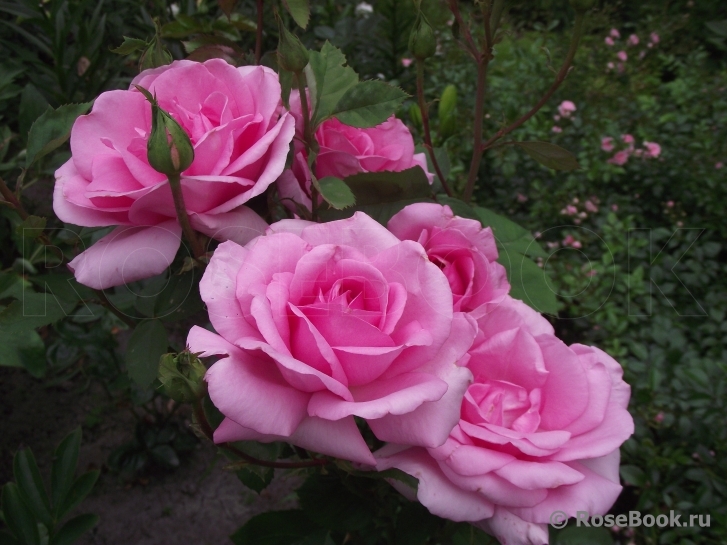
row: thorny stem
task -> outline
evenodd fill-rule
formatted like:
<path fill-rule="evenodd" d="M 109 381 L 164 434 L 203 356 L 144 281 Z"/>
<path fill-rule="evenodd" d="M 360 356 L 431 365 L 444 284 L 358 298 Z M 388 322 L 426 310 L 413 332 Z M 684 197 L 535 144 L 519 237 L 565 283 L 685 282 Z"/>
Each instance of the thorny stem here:
<path fill-rule="evenodd" d="M 573 35 L 567 56 L 557 74 L 554 82 L 544 95 L 532 109 L 509 126 L 501 129 L 481 146 L 481 151 L 484 151 L 491 147 L 496 141 L 521 126 L 537 113 L 551 97 L 559 87 L 565 79 L 569 71 L 577 50 L 580 39 L 583 33 L 583 26 L 585 17 L 583 13 L 577 13 L 575 19 Z"/>
<path fill-rule="evenodd" d="M 452 193 L 442 172 L 434 153 L 433 148 L 429 123 L 429 108 L 425 101 L 423 88 L 424 70 L 424 61 L 421 59 L 417 59 L 417 92 L 419 107 L 421 111 L 425 145 L 437 175 L 447 195 L 451 197 Z"/>
<path fill-rule="evenodd" d="M 304 140 L 307 158 L 311 157 L 313 138 L 310 117 L 310 112 L 305 85 L 303 83 L 303 76 L 302 72 L 295 73 L 296 82 L 299 92 L 301 102 L 301 106 L 304 124 Z M 318 207 L 319 193 L 315 185 L 311 183 L 311 209 L 313 221 L 318 221 Z M 311 172 L 312 177 L 315 174 Z"/>
<path fill-rule="evenodd" d="M 256 465 L 273 468 L 285 468 L 290 469 L 316 467 L 328 464 L 330 461 L 323 459 L 317 459 L 306 462 L 272 462 L 255 458 L 251 456 L 234 446 L 228 443 L 220 443 L 218 446 L 234 454 L 246 462 Z M 194 414 L 201 430 L 208 439 L 213 440 L 213 431 L 205 415 L 201 400 L 198 399 L 194 404 Z"/>
<path fill-rule="evenodd" d="M 112 313 L 127 325 L 133 329 L 137 325 L 136 321 L 131 318 L 115 307 L 111 301 L 107 297 L 104 291 L 98 289 L 94 289 L 94 291 L 97 296 L 99 300 L 101 305 Z"/>
<path fill-rule="evenodd" d="M 463 196 L 463 200 L 468 203 L 471 200 L 482 156 L 481 148 L 482 142 L 482 131 L 484 112 L 484 100 L 486 87 L 487 71 L 490 59 L 489 50 L 485 56 L 480 56 L 477 62 L 477 84 L 474 116 L 473 139 L 473 150 L 467 182 Z"/>
<path fill-rule="evenodd" d="M 191 226 L 187 213 L 181 186 L 181 179 L 179 174 L 173 174 L 168 177 L 173 197 L 176 212 L 178 220 L 182 228 L 185 237 L 190 244 L 194 256 L 197 261 L 201 260 L 205 253 L 204 249 L 196 233 Z"/>
<path fill-rule="evenodd" d="M 448 6 L 454 17 L 461 34 L 464 38 L 464 46 L 475 59 L 475 60 L 479 62 L 480 52 L 472 36 L 468 25 L 466 25 L 459 9 L 458 0 L 448 0 Z"/>
<path fill-rule="evenodd" d="M 262 53 L 263 30 L 264 6 L 264 0 L 257 0 L 257 16 L 256 37 L 255 52 L 256 64 L 259 65 L 261 61 Z"/>

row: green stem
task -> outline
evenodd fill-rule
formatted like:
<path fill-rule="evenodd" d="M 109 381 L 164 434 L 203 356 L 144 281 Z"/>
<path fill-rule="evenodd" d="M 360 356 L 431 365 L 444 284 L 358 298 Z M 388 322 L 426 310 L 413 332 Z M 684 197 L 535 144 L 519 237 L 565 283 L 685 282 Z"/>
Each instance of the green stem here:
<path fill-rule="evenodd" d="M 307 462 L 272 462 L 255 458 L 251 456 L 229 443 L 220 443 L 218 446 L 234 454 L 246 462 L 264 467 L 292 469 L 302 468 L 317 467 L 328 464 L 330 461 L 323 459 L 318 459 Z M 201 430 L 208 439 L 213 440 L 213 430 L 207 419 L 200 398 L 194 404 L 194 414 Z"/>
<path fill-rule="evenodd" d="M 174 174 L 168 176 L 178 220 L 182 228 L 185 237 L 190 244 L 194 257 L 199 262 L 205 254 L 204 248 L 192 227 L 188 217 L 184 200 L 181 184 L 181 179 L 179 174 Z"/>
<path fill-rule="evenodd" d="M 417 92 L 419 107 L 421 111 L 425 145 L 437 175 L 447 195 L 451 197 L 452 193 L 442 172 L 435 155 L 433 148 L 429 123 L 429 107 L 425 101 L 423 88 L 424 86 L 424 61 L 421 59 L 417 59 Z"/>
<path fill-rule="evenodd" d="M 264 0 L 257 0 L 256 4 L 257 6 L 257 15 L 256 38 L 255 52 L 256 64 L 259 65 L 261 61 L 262 53 L 263 30 L 264 14 Z"/>
<path fill-rule="evenodd" d="M 108 299 L 106 295 L 102 290 L 94 289 L 94 291 L 98 298 L 101 305 L 108 310 L 123 322 L 131 328 L 135 328 L 137 324 L 136 321 L 131 318 L 114 306 L 112 302 Z"/>
<path fill-rule="evenodd" d="M 310 110 L 305 86 L 303 83 L 303 75 L 301 71 L 295 74 L 297 87 L 299 91 L 302 112 L 304 124 L 304 141 L 306 152 L 309 162 L 311 157 L 312 150 L 313 138 L 310 116 Z M 318 207 L 319 193 L 314 183 L 311 183 L 311 203 L 312 221 L 318 221 Z M 311 176 L 315 176 L 314 175 L 311 168 Z"/>
<path fill-rule="evenodd" d="M 5 200 L 15 209 L 23 220 L 27 219 L 29 215 L 24 208 L 13 192 L 9 189 L 4 180 L 0 176 L 0 193 Z"/>

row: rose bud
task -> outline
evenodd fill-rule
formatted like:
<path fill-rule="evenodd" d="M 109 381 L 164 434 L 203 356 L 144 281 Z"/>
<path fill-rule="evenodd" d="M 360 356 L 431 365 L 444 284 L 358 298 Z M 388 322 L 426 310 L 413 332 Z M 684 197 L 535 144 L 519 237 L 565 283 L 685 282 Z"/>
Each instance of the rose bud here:
<path fill-rule="evenodd" d="M 279 66 L 285 70 L 296 73 L 300 72 L 307 66 L 309 59 L 309 55 L 308 51 L 298 38 L 285 27 L 279 16 L 278 18 L 279 36 L 279 40 L 277 52 Z"/>
<path fill-rule="evenodd" d="M 433 29 L 426 19 L 426 18 L 420 10 L 411 32 L 408 45 L 409 49 L 414 57 L 419 60 L 423 60 L 434 55 L 436 48 L 436 40 Z"/>
<path fill-rule="evenodd" d="M 158 377 L 162 385 L 162 391 L 174 401 L 185 403 L 189 403 L 201 398 L 206 394 L 206 384 L 203 379 L 207 369 L 196 355 L 186 350 L 178 354 L 169 353 L 161 356 Z"/>

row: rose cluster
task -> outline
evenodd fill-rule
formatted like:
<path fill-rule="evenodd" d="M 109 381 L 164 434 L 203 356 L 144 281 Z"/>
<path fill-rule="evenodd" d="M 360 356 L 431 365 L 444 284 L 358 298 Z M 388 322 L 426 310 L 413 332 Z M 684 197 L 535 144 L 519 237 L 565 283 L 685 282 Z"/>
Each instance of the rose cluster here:
<path fill-rule="evenodd" d="M 322 454 L 352 461 L 372 471 L 398 468 L 419 480 L 416 491 L 395 480 L 393 486 L 441 517 L 478 524 L 506 544 L 547 544 L 547 522 L 551 511 L 605 513 L 619 495 L 619 446 L 633 433 L 633 422 L 626 409 L 630 393 L 619 364 L 599 349 L 560 342 L 548 320 L 508 294 L 510 288 L 491 229 L 474 220 L 455 216 L 449 207 L 433 203 L 413 203 L 394 215 L 385 227 L 359 211 L 347 219 L 320 224 L 295 218 L 268 225 L 244 204 L 276 182 L 279 193 L 305 208 L 311 206 L 311 168 L 294 135 L 300 130 L 299 97 L 291 97 L 292 114 L 282 107 L 280 85 L 275 73 L 264 67 L 236 68 L 215 59 L 204 63 L 181 62 L 142 73 L 134 82 L 154 92 L 159 103 L 189 134 L 196 158 L 180 179 L 193 228 L 221 242 L 211 257 L 199 287 L 213 330 L 193 326 L 186 341 L 191 351 L 216 360 L 205 374 L 210 398 L 225 418 L 214 432 L 214 441 L 285 441 Z M 61 220 L 88 226 L 118 226 L 70 263 L 79 281 L 100 289 L 160 273 L 170 264 L 180 244 L 180 231 L 168 183 L 149 166 L 144 149 L 151 125 L 149 107 L 141 93 L 134 89 L 101 94 L 90 114 L 79 119 L 71 134 L 72 158 L 58 171 L 54 206 Z M 314 134 L 320 149 L 314 168 L 316 177 L 426 167 L 425 157 L 415 154 L 412 136 L 399 120 L 392 118 L 373 129 L 356 129 L 329 119 Z M 361 430 L 362 422 L 385 447 L 372 449 Z M 294 162 L 286 169 L 286 157 L 292 143 Z"/>

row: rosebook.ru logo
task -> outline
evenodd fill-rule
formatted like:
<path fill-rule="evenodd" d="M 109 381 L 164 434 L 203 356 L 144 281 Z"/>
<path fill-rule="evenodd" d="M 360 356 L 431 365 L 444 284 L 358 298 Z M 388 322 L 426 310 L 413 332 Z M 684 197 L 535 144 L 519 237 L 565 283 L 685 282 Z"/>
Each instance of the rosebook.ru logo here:
<path fill-rule="evenodd" d="M 642 526 L 647 527 L 710 527 L 710 514 L 696 514 L 686 515 L 670 510 L 668 514 L 661 514 L 656 516 L 651 514 L 642 515 L 640 511 L 630 511 L 626 514 L 591 515 L 586 511 L 578 511 L 575 518 L 577 527 L 627 527 L 634 528 Z M 557 529 L 564 528 L 567 524 L 569 516 L 563 511 L 554 511 L 550 517 L 550 525 Z"/>

